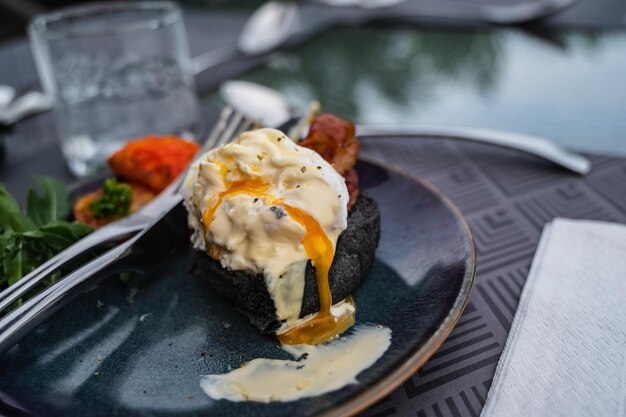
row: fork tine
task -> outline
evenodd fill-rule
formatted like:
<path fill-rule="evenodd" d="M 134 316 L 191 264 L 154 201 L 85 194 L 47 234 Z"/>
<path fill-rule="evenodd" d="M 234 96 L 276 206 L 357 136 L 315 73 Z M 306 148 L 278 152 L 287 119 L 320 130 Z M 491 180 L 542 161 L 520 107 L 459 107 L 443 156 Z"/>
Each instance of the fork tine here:
<path fill-rule="evenodd" d="M 235 113 L 233 109 L 229 107 L 225 107 L 220 114 L 220 116 L 215 126 L 205 140 L 201 143 L 203 151 L 213 146 L 213 144 L 217 142 L 218 138 L 222 135 L 229 125 L 231 118 L 231 116 Z"/>
<path fill-rule="evenodd" d="M 246 117 L 242 114 L 233 110 L 231 113 L 229 113 L 230 118 L 223 129 L 221 134 L 214 137 L 211 142 L 207 141 L 206 147 L 207 149 L 229 143 L 237 137 L 243 132 L 257 125 L 256 122 Z"/>
<path fill-rule="evenodd" d="M 211 145 L 211 147 L 215 147 L 219 145 L 227 142 L 233 139 L 237 128 L 239 124 L 243 118 L 243 114 L 233 111 L 231 117 L 221 135 L 219 135 Z"/>
<path fill-rule="evenodd" d="M 257 124 L 251 120 L 244 117 L 238 124 L 238 128 L 229 138 L 228 135 L 224 135 L 221 139 L 224 141 L 216 144 L 216 146 L 228 143 L 236 138 L 242 133 L 252 128 Z"/>

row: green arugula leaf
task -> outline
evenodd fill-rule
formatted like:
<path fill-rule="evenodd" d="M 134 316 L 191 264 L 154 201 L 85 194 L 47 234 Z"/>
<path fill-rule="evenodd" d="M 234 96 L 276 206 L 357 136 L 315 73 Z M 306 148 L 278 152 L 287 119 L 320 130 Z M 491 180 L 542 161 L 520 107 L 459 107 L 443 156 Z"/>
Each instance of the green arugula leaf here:
<path fill-rule="evenodd" d="M 27 197 L 27 214 L 31 219 L 38 227 L 44 225 L 46 222 L 46 216 L 45 209 L 41 200 L 39 196 L 35 190 L 31 188 L 28 190 Z"/>
<path fill-rule="evenodd" d="M 73 223 L 62 221 L 55 221 L 39 228 L 37 232 L 40 234 L 31 237 L 45 239 L 46 244 L 56 251 L 60 251 L 64 249 L 88 234 L 93 230 L 91 227 L 77 223 Z"/>
<path fill-rule="evenodd" d="M 1 259 L 3 254 L 4 254 L 6 246 L 6 243 L 9 237 L 9 233 L 4 233 L 0 234 L 0 259 Z"/>
<path fill-rule="evenodd" d="M 20 213 L 16 213 L 15 215 L 9 217 L 9 221 L 11 226 L 11 230 L 18 232 L 23 232 L 37 228 L 33 221 L 29 218 L 25 216 Z"/>
<path fill-rule="evenodd" d="M 34 180 L 40 191 L 39 195 L 35 189 L 28 189 L 26 214 L 22 213 L 18 204 L 1 183 L 0 186 L 0 289 L 7 285 L 11 285 L 36 268 L 45 261 L 90 233 L 93 229 L 88 226 L 65 220 L 71 215 L 71 206 L 68 193 L 65 187 L 58 179 L 34 176 Z"/>
<path fill-rule="evenodd" d="M 21 232 L 33 229 L 36 227 L 34 222 L 28 217 L 22 214 L 18 204 L 2 184 L 0 184 L 0 226 L 3 230 L 3 232 L 12 231 Z"/>
<path fill-rule="evenodd" d="M 48 177 L 41 177 L 35 175 L 34 179 L 43 194 L 40 198 L 33 188 L 29 190 L 27 202 L 27 214 L 34 222 L 40 226 L 56 220 L 63 220 L 69 217 L 71 213 L 71 207 L 69 201 L 69 195 L 63 183 L 56 179 Z"/>
<path fill-rule="evenodd" d="M 6 284 L 11 285 L 19 280 L 23 275 L 23 268 L 25 265 L 25 253 L 22 236 L 19 232 L 10 237 L 6 243 L 4 256 L 2 262 L 3 275 L 0 281 L 4 281 Z"/>
<path fill-rule="evenodd" d="M 2 184 L 0 184 L 0 214 L 3 214 L 0 217 L 0 225 L 4 225 L 3 220 L 7 215 L 15 213 L 22 213 L 17 202 L 10 194 Z"/>

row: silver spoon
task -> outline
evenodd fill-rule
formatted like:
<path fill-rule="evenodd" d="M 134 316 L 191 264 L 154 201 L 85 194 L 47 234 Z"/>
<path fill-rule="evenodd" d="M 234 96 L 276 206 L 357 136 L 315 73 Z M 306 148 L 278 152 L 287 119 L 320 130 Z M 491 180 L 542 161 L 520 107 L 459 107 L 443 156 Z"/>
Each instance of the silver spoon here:
<path fill-rule="evenodd" d="M 255 11 L 246 22 L 238 38 L 237 47 L 228 46 L 207 52 L 192 59 L 193 71 L 197 74 L 221 64 L 232 60 L 243 54 L 249 56 L 261 55 L 272 50 L 286 42 L 296 29 L 299 20 L 300 12 L 296 3 L 271 1 L 264 4 Z"/>
<path fill-rule="evenodd" d="M 0 124 L 8 126 L 13 124 L 18 121 L 27 116 L 48 110 L 52 107 L 52 100 L 48 96 L 41 92 L 37 91 L 28 91 L 20 95 L 16 96 L 16 92 L 14 88 L 9 86 L 0 85 Z"/>
<path fill-rule="evenodd" d="M 15 96 L 15 90 L 13 87 L 6 85 L 0 85 L 0 109 L 4 108 L 12 102 Z"/>
<path fill-rule="evenodd" d="M 591 163 L 587 158 L 565 150 L 547 139 L 526 134 L 496 130 L 461 127 L 431 126 L 399 127 L 392 127 L 368 125 L 356 125 L 357 136 L 364 138 L 403 137 L 446 138 L 492 145 L 515 150 L 530 154 L 551 162 L 576 173 L 583 175 L 587 174 L 591 168 Z M 249 82 L 241 81 L 225 81 L 220 88 L 220 94 L 227 104 L 252 119 L 264 121 L 266 126 L 273 127 L 278 127 L 295 118 L 302 117 L 302 112 L 297 110 L 282 94 L 270 88 Z"/>
<path fill-rule="evenodd" d="M 232 107 L 247 116 L 259 121 L 262 125 L 270 127 L 278 127 L 294 117 L 294 115 L 299 113 L 296 107 L 292 106 L 280 93 L 268 87 L 251 82 L 243 81 L 226 81 L 221 84 L 219 88 L 219 93 L 226 103 L 232 103 Z"/>

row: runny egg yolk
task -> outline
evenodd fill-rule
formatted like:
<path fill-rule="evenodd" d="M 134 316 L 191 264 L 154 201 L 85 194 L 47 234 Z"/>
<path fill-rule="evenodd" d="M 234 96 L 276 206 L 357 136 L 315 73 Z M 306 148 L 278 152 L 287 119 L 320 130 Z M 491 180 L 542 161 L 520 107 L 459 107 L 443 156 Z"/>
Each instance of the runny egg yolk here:
<path fill-rule="evenodd" d="M 207 207 L 203 214 L 203 222 L 206 234 L 210 225 L 214 219 L 215 213 L 225 197 L 246 194 L 262 198 L 269 204 L 283 208 L 291 218 L 302 226 L 306 230 L 302 243 L 308 256 L 316 270 L 316 280 L 320 303 L 320 310 L 311 318 L 279 335 L 278 340 L 283 344 L 291 345 L 300 344 L 315 345 L 327 341 L 344 332 L 354 323 L 354 315 L 351 311 L 337 317 L 331 313 L 332 297 L 329 284 L 329 273 L 334 257 L 334 248 L 318 221 L 301 209 L 285 204 L 282 199 L 278 199 L 268 193 L 269 184 L 261 180 L 255 179 L 251 180 L 232 182 L 227 189 L 217 195 L 212 204 Z M 208 252 L 211 257 L 218 258 L 220 253 L 216 247 L 209 247 Z M 352 303 L 351 297 L 346 301 Z"/>

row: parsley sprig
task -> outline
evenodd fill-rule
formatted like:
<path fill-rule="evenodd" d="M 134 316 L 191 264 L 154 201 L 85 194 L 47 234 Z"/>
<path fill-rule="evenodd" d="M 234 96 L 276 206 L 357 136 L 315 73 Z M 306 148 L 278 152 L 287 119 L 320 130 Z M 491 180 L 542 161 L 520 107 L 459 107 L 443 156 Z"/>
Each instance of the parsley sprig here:
<path fill-rule="evenodd" d="M 132 191 L 130 186 L 125 183 L 119 182 L 112 178 L 110 178 L 105 181 L 103 188 L 103 192 L 100 198 L 91 202 L 91 207 L 95 218 L 114 217 L 123 216 L 129 213 L 132 202 Z"/>
<path fill-rule="evenodd" d="M 11 285 L 30 272 L 45 261 L 66 248 L 91 232 L 93 228 L 74 222 L 67 221 L 71 213 L 71 207 L 68 193 L 65 187 L 60 181 L 53 178 L 35 176 L 34 180 L 39 188 L 39 192 L 32 188 L 28 190 L 26 213 L 23 213 L 18 204 L 2 184 L 0 184 L 0 289 Z"/>

